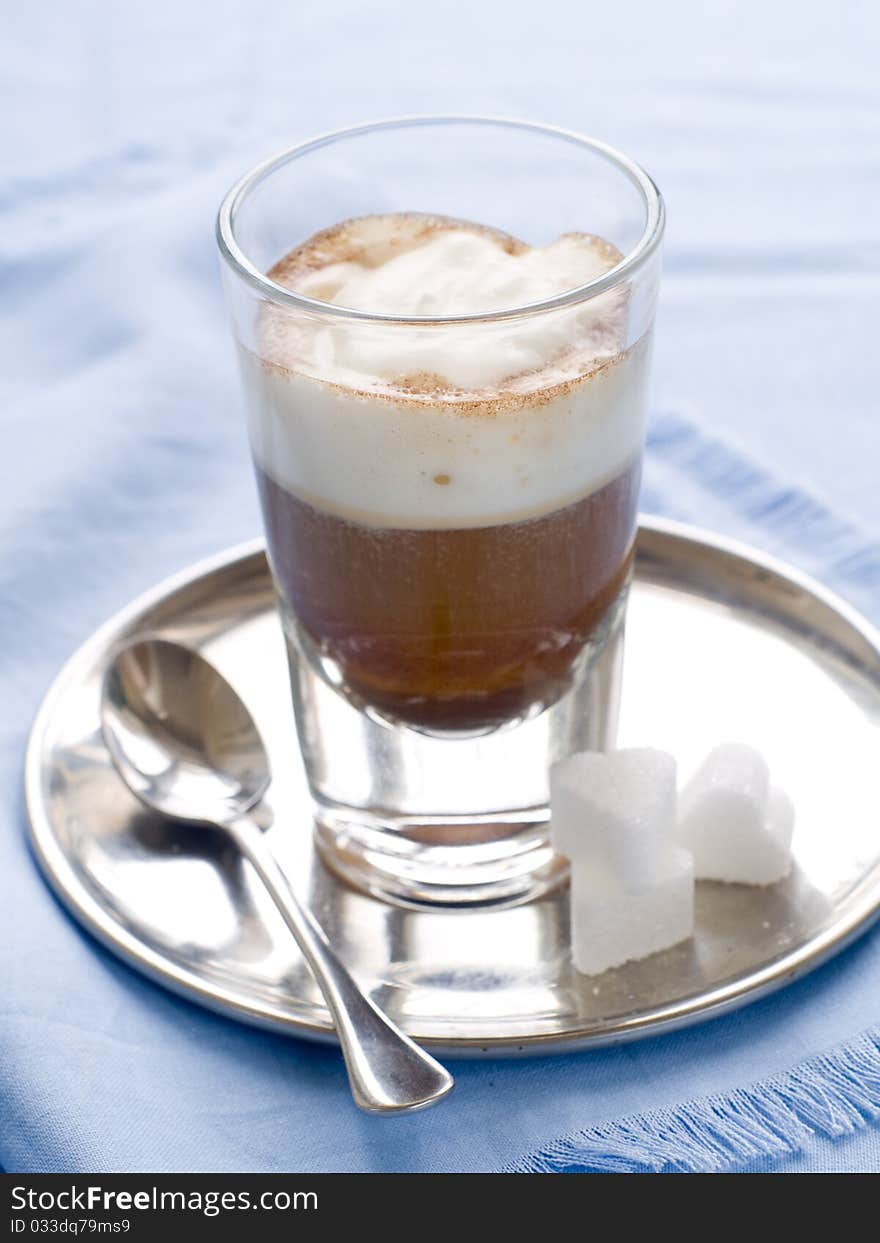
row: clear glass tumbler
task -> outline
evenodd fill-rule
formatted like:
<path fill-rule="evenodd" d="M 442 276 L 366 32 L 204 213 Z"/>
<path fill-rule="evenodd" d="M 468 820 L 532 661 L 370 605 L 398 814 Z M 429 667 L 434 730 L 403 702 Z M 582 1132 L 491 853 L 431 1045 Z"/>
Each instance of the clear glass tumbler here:
<path fill-rule="evenodd" d="M 436 906 L 514 902 L 543 891 L 563 875 L 548 842 L 548 765 L 574 751 L 614 744 L 625 607 L 635 539 L 651 333 L 658 283 L 664 208 L 654 182 L 633 162 L 600 142 L 551 127 L 488 117 L 407 117 L 359 126 L 308 141 L 256 167 L 231 190 L 219 210 L 218 237 L 243 378 L 253 454 L 289 661 L 298 734 L 316 810 L 317 843 L 326 862 L 354 884 L 396 902 Z M 403 212 L 407 219 L 477 222 L 517 255 L 567 234 L 593 234 L 598 266 L 587 282 L 529 303 L 432 318 L 341 306 L 290 287 L 282 260 L 313 235 L 338 223 Z M 454 359 L 453 370 L 437 377 L 437 359 Z"/>

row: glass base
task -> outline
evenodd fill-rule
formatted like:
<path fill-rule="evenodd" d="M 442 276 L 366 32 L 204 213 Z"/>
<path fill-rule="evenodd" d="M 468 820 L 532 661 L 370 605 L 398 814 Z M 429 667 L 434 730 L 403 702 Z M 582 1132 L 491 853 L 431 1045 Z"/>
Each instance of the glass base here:
<path fill-rule="evenodd" d="M 316 846 L 327 865 L 352 885 L 396 904 L 433 908 L 511 905 L 537 897 L 562 881 L 568 868 L 549 846 L 548 776 L 551 764 L 579 750 L 609 750 L 616 737 L 626 591 L 622 591 L 572 669 L 567 688 L 550 706 L 486 734 L 437 735 L 377 716 L 353 697 L 282 604 L 298 733 L 311 792 L 316 803 Z"/>
<path fill-rule="evenodd" d="M 567 861 L 555 854 L 550 846 L 547 815 L 537 822 L 486 819 L 455 824 L 447 820 L 431 824 L 365 822 L 324 810 L 317 815 L 315 830 L 316 843 L 323 862 L 348 883 L 386 901 L 410 907 L 427 908 L 495 907 L 513 905 L 539 897 L 560 883 L 568 874 Z"/>

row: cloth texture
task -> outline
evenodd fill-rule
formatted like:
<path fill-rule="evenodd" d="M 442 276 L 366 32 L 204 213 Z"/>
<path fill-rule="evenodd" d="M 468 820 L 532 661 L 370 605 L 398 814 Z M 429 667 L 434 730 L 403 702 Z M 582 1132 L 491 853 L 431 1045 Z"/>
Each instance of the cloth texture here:
<path fill-rule="evenodd" d="M 134 7 L 93 0 L 53 0 L 8 11 L 0 81 L 4 107 L 0 312 L 3 330 L 0 582 L 0 1165 L 11 1171 L 152 1171 L 807 1170 L 880 1168 L 876 1121 L 880 1108 L 880 931 L 868 934 L 819 971 L 760 1003 L 687 1031 L 591 1053 L 533 1060 L 456 1062 L 457 1091 L 439 1109 L 391 1121 L 357 1113 L 336 1051 L 250 1029 L 212 1015 L 144 981 L 83 934 L 45 888 L 26 846 L 20 769 L 29 723 L 57 668 L 103 619 L 159 578 L 260 529 L 233 353 L 219 286 L 212 222 L 219 198 L 239 174 L 275 149 L 324 130 L 370 117 L 422 111 L 485 111 L 551 121 L 600 136 L 642 161 L 664 190 L 669 216 L 643 508 L 732 534 L 811 571 L 880 623 L 876 296 L 880 233 L 875 10 L 851 0 L 829 9 L 815 0 L 780 0 L 780 4 L 596 3 L 449 0 L 440 10 L 388 0 L 198 5 L 188 0 Z"/>

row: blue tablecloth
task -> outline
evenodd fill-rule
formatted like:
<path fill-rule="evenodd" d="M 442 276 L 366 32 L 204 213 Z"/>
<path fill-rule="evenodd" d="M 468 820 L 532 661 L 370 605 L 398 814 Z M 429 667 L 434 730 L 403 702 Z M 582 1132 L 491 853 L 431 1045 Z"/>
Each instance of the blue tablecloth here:
<path fill-rule="evenodd" d="M 43 886 L 25 846 L 19 772 L 28 723 L 57 666 L 104 617 L 161 576 L 259 529 L 212 236 L 214 207 L 232 178 L 262 155 L 312 132 L 371 116 L 435 109 L 502 112 L 550 120 L 602 136 L 642 160 L 666 192 L 670 219 L 645 506 L 742 536 L 816 572 L 880 621 L 876 289 L 880 237 L 875 16 L 859 2 L 713 5 L 449 0 L 431 8 L 391 0 L 125 5 L 59 1 L 7 12 L 3 52 L 2 318 L 4 331 L 0 663 L 0 1164 L 11 1170 L 343 1170 L 877 1168 L 880 1094 L 880 932 L 783 994 L 698 1029 L 595 1054 L 523 1062 L 459 1064 L 457 1093 L 442 1109 L 391 1122 L 360 1116 L 350 1104 L 336 1053 L 237 1026 L 161 992 L 102 952 L 65 916 Z"/>

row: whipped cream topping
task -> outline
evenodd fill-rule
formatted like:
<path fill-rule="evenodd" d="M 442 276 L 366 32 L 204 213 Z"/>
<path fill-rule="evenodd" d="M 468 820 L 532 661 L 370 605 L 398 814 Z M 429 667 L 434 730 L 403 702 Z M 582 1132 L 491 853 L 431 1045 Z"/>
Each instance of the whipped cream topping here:
<path fill-rule="evenodd" d="M 279 283 L 315 299 L 347 308 L 402 317 L 442 317 L 512 309 L 548 299 L 600 277 L 620 260 L 619 252 L 605 241 L 586 234 L 566 234 L 545 246 L 532 248 L 499 231 L 462 222 L 412 215 L 396 215 L 359 219 L 318 235 L 278 264 L 270 274 Z M 609 294 L 577 307 L 506 322 L 500 331 L 477 325 L 421 328 L 340 323 L 296 322 L 286 315 L 270 312 L 266 338 L 278 363 L 297 355 L 328 378 L 373 389 L 402 387 L 406 391 L 453 389 L 472 392 L 552 382 L 582 370 L 588 358 L 596 367 L 619 351 L 623 305 L 620 294 Z"/>

